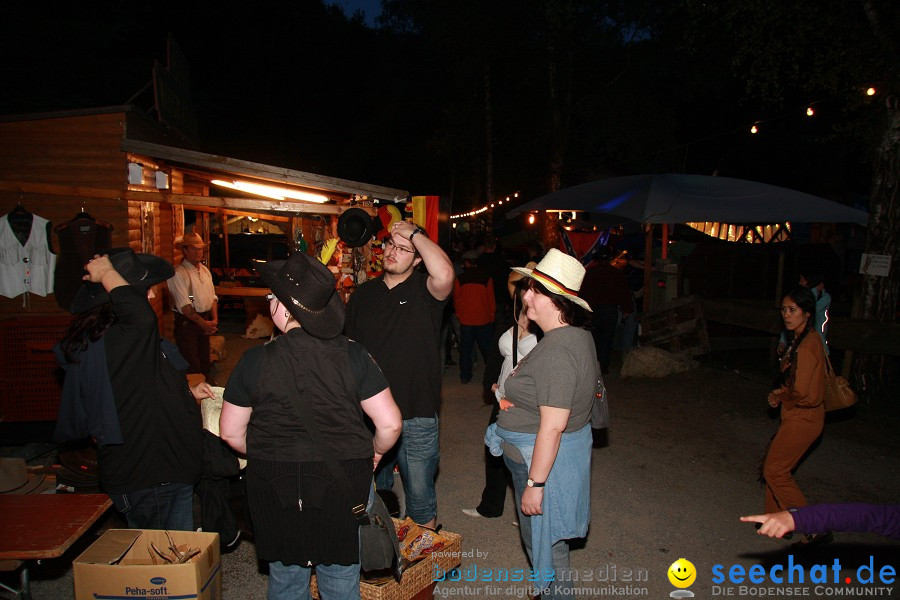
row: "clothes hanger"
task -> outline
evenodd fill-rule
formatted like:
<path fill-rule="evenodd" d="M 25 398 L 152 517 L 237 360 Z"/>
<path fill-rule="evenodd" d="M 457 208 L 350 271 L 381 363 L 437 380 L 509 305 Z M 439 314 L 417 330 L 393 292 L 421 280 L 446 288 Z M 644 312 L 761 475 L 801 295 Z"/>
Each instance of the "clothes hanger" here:
<path fill-rule="evenodd" d="M 93 221 L 95 220 L 90 214 L 85 211 L 85 209 L 84 205 L 82 205 L 81 210 L 73 219 L 87 219 Z"/>
<path fill-rule="evenodd" d="M 22 204 L 21 199 L 18 200 L 16 207 L 9 213 L 12 215 L 29 215 L 30 217 L 30 212 L 26 210 Z"/>

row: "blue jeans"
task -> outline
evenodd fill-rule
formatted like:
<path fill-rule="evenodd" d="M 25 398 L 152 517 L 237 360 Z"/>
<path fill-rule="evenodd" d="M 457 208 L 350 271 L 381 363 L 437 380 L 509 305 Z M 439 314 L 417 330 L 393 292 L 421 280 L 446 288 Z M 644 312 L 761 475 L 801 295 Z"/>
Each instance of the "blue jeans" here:
<path fill-rule="evenodd" d="M 530 563 L 532 559 L 532 530 L 530 516 L 524 515 L 521 510 L 521 500 L 523 492 L 527 486 L 528 472 L 527 465 L 523 462 L 516 462 L 504 453 L 503 459 L 511 474 L 515 495 L 515 501 L 520 527 L 520 535 Z M 570 598 L 569 589 L 575 584 L 569 577 L 567 581 L 558 582 L 561 571 L 570 569 L 570 562 L 568 542 L 564 540 L 560 540 L 552 545 L 552 559 L 554 571 L 557 575 L 558 587 L 552 584 L 549 591 L 541 594 L 541 598 Z"/>
<path fill-rule="evenodd" d="M 324 600 L 358 600 L 360 596 L 360 567 L 358 563 L 353 565 L 321 564 L 315 566 L 319 599 Z M 267 600 L 311 600 L 309 586 L 312 568 L 295 565 L 285 565 L 279 561 L 269 563 L 269 571 Z"/>
<path fill-rule="evenodd" d="M 119 512 L 125 516 L 128 527 L 135 529 L 161 529 L 193 531 L 193 485 L 180 483 L 163 483 L 125 494 L 109 494 L 111 499 Z"/>
<path fill-rule="evenodd" d="M 439 461 L 439 418 L 416 418 L 403 420 L 402 433 L 395 447 L 383 460 L 375 477 L 378 490 L 390 490 L 393 485 L 393 465 L 398 464 L 404 490 L 406 513 L 413 521 L 419 524 L 427 523 L 436 516 L 436 505 L 435 478 Z"/>
<path fill-rule="evenodd" d="M 493 333 L 494 329 L 493 322 L 487 324 L 475 326 L 471 325 L 461 325 L 459 349 L 460 357 L 460 377 L 463 382 L 467 382 L 472 379 L 473 361 L 472 354 L 476 341 L 479 349 L 486 363 L 496 347 Z"/>

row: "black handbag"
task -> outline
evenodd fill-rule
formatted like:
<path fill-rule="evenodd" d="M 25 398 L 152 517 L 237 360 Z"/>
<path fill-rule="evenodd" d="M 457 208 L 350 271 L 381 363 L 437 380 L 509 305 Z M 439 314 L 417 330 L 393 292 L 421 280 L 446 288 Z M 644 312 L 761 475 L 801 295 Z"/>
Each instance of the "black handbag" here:
<path fill-rule="evenodd" d="M 360 525 L 359 529 L 360 543 L 360 567 L 363 572 L 390 570 L 396 581 L 400 581 L 407 562 L 402 556 L 396 531 L 393 521 L 380 495 L 375 492 L 373 505 L 367 513 L 363 504 L 353 508 L 353 513 Z"/>

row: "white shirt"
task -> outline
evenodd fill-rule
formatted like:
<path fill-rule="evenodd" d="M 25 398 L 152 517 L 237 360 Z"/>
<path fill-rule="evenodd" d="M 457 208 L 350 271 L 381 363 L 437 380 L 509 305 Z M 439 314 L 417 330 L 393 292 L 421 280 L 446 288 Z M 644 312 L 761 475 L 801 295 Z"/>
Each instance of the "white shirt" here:
<path fill-rule="evenodd" d="M 516 365 L 513 364 L 512 350 L 513 334 L 513 329 L 512 327 L 502 334 L 498 342 L 498 347 L 503 359 L 500 375 L 498 381 L 498 388 L 499 396 L 505 396 L 504 383 Z M 528 333 L 518 341 L 517 350 L 517 357 L 520 362 L 538 343 L 538 339 L 536 335 L 532 333 Z"/>
<path fill-rule="evenodd" d="M 181 313 L 181 308 L 191 303 L 197 313 L 202 313 L 211 310 L 214 302 L 218 300 L 215 292 L 214 285 L 210 271 L 203 264 L 195 265 L 184 259 L 175 269 L 175 275 L 168 280 L 168 288 L 172 298 L 173 306 L 175 311 Z"/>

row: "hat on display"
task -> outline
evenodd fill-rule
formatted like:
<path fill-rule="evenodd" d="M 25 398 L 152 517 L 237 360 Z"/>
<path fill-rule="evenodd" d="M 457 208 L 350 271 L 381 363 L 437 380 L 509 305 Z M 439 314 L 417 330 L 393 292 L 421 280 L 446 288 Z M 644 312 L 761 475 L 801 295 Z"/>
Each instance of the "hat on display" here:
<path fill-rule="evenodd" d="M 338 236 L 347 246 L 354 247 L 364 246 L 374 236 L 375 230 L 372 218 L 367 212 L 359 208 L 350 208 L 340 215 L 337 226 L 337 232 Z"/>
<path fill-rule="evenodd" d="M 508 290 L 511 297 L 515 297 L 515 289 L 516 283 L 520 280 L 524 278 L 524 274 L 521 273 L 513 269 L 508 278 Z M 537 265 L 537 263 L 533 261 L 529 261 L 524 268 L 533 270 Z"/>
<path fill-rule="evenodd" d="M 330 339 L 340 334 L 344 327 L 344 308 L 340 297 L 336 292 L 336 284 L 334 276 L 320 261 L 304 253 L 295 252 L 288 259 L 259 263 L 256 268 L 265 283 L 280 302 L 310 335 L 322 339 Z"/>
<path fill-rule="evenodd" d="M 176 239 L 175 245 L 180 247 L 187 246 L 198 248 L 204 248 L 208 246 L 208 244 L 204 242 L 202 237 L 198 233 L 192 232 L 184 235 Z"/>
<path fill-rule="evenodd" d="M 168 261 L 151 254 L 136 253 L 129 248 L 115 248 L 99 253 L 108 255 L 113 267 L 126 281 L 130 285 L 147 289 L 170 278 L 174 275 L 174 269 Z M 70 310 L 73 314 L 79 314 L 98 307 L 110 301 L 109 295 L 101 283 L 86 281 L 79 289 L 72 303 Z"/>
<path fill-rule="evenodd" d="M 549 250 L 543 259 L 533 268 L 514 267 L 513 271 L 539 282 L 552 293 L 564 297 L 585 309 L 592 312 L 588 303 L 577 295 L 582 283 L 585 273 L 585 268 L 579 260 L 554 248 Z"/>
<path fill-rule="evenodd" d="M 40 486 L 44 479 L 44 475 L 36 475 L 28 473 L 25 460 L 21 458 L 0 458 L 0 494 L 26 494 L 31 492 Z"/>

